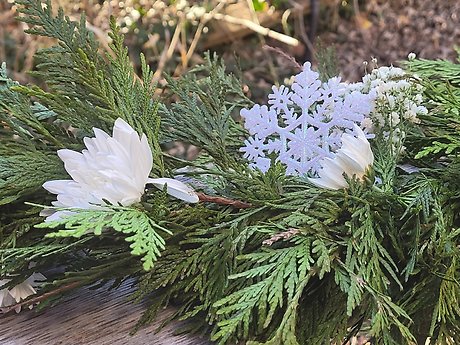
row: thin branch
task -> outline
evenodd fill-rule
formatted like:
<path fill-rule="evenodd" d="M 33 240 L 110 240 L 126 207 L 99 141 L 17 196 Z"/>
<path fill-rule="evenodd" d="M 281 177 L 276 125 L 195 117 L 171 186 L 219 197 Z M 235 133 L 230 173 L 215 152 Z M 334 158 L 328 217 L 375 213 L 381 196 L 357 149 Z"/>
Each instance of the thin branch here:
<path fill-rule="evenodd" d="M 216 7 L 215 7 L 209 12 L 208 16 L 203 16 L 200 20 L 200 22 L 194 36 L 186 55 L 186 65 L 191 58 L 195 50 L 202 33 L 205 26 L 208 22 L 214 15 L 216 13 L 222 9 L 222 8 L 225 4 L 225 2 L 219 2 Z"/>
<path fill-rule="evenodd" d="M 165 47 L 160 57 L 157 68 L 154 74 L 153 79 L 153 83 L 156 84 L 160 79 L 162 75 L 166 63 L 170 60 L 179 41 L 179 38 L 183 24 L 184 19 L 180 18 L 179 22 L 178 22 L 171 40 L 168 47 Z M 169 32 L 166 29 L 165 32 Z"/>
<path fill-rule="evenodd" d="M 14 310 L 18 308 L 27 307 L 31 305 L 36 304 L 48 298 L 59 294 L 66 291 L 79 287 L 83 283 L 76 281 L 60 287 L 45 293 L 41 295 L 24 301 L 5 308 L 1 308 L 0 310 L 3 315 L 7 314 Z"/>
<path fill-rule="evenodd" d="M 211 18 L 218 20 L 222 20 L 232 24 L 242 25 L 261 35 L 270 37 L 279 41 L 287 44 L 293 46 L 297 46 L 301 43 L 298 40 L 292 37 L 275 31 L 257 24 L 252 21 L 247 19 L 239 18 L 219 13 L 213 15 L 207 14 L 204 16 L 211 16 Z"/>
<path fill-rule="evenodd" d="M 182 28 L 182 27 L 184 24 L 184 20 L 181 16 L 180 18 L 175 29 L 172 39 L 167 51 L 166 56 L 166 60 L 169 60 L 172 56 L 177 45 L 178 44 Z"/>
<path fill-rule="evenodd" d="M 269 45 L 265 45 L 261 47 L 263 48 L 262 49 L 269 51 L 275 52 L 276 53 L 285 59 L 286 62 L 291 65 L 299 71 L 299 72 L 303 70 L 302 64 L 301 66 L 294 57 L 288 54 L 280 48 L 276 47 L 273 47 Z"/>
<path fill-rule="evenodd" d="M 278 75 L 275 68 L 272 57 L 268 55 L 268 65 L 270 73 L 275 84 L 279 84 L 278 79 Z M 260 23 L 256 12 L 252 0 L 247 0 L 247 3 L 252 20 L 255 24 L 260 25 Z M 262 46 L 266 46 L 266 42 L 265 38 L 262 34 L 258 33 L 258 36 Z"/>
<path fill-rule="evenodd" d="M 299 32 L 299 36 L 300 36 L 307 47 L 309 51 L 310 55 L 310 60 L 315 54 L 315 48 L 311 38 L 310 38 L 306 32 L 305 23 L 303 14 L 300 10 L 297 14 Z"/>
<path fill-rule="evenodd" d="M 198 197 L 201 202 L 209 202 L 218 204 L 223 205 L 227 205 L 232 206 L 236 208 L 241 208 L 241 209 L 253 207 L 250 203 L 247 203 L 242 201 L 230 199 L 222 197 L 214 196 L 210 196 L 203 193 L 197 193 Z"/>

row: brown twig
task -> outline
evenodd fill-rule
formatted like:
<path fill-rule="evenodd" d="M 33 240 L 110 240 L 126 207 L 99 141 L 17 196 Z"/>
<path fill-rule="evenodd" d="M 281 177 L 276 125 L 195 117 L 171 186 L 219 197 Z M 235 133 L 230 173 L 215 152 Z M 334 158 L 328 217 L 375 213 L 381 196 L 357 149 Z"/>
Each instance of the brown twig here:
<path fill-rule="evenodd" d="M 251 30 L 264 36 L 267 36 L 274 39 L 289 45 L 294 46 L 298 46 L 300 42 L 295 38 L 275 31 L 257 24 L 250 20 L 236 17 L 219 13 L 217 13 L 211 16 L 213 19 L 220 20 L 224 21 L 228 23 L 240 25 L 246 27 Z M 205 14 L 206 18 L 210 16 L 209 12 L 208 14 Z"/>
<path fill-rule="evenodd" d="M 270 73 L 275 84 L 279 84 L 278 79 L 278 75 L 277 73 L 272 59 L 271 56 L 268 56 L 268 65 Z M 255 24 L 260 25 L 260 23 L 253 4 L 252 0 L 247 0 L 247 6 L 248 6 L 251 17 L 252 20 Z M 262 46 L 266 45 L 266 41 L 264 36 L 260 33 L 257 33 L 260 42 Z"/>
<path fill-rule="evenodd" d="M 297 14 L 298 30 L 299 28 L 298 33 L 305 45 L 307 46 L 308 50 L 308 55 L 305 60 L 307 60 L 311 61 L 312 57 L 314 57 L 315 52 L 315 48 L 312 40 L 307 33 L 306 30 L 304 18 L 302 11 L 298 11 Z"/>
<path fill-rule="evenodd" d="M 262 244 L 266 246 L 270 246 L 274 243 L 281 240 L 286 240 L 300 233 L 300 229 L 290 228 L 287 231 L 274 234 L 272 237 L 263 241 Z"/>
<path fill-rule="evenodd" d="M 235 200 L 217 196 L 210 196 L 203 193 L 197 193 L 198 197 L 201 202 L 209 202 L 218 204 L 223 205 L 227 205 L 232 206 L 236 208 L 241 208 L 241 209 L 253 207 L 250 203 L 242 202 L 244 201 Z"/>
<path fill-rule="evenodd" d="M 299 64 L 299 63 L 293 56 L 289 55 L 284 51 L 280 48 L 276 47 L 273 47 L 269 45 L 265 45 L 261 48 L 265 50 L 274 52 L 283 57 L 286 61 L 288 63 L 300 71 L 304 70 L 303 69 L 302 65 Z"/>
<path fill-rule="evenodd" d="M 203 30 L 205 26 L 215 13 L 219 12 L 225 4 L 225 2 L 220 1 L 209 13 L 210 16 L 203 16 L 200 20 L 198 27 L 196 31 L 193 39 L 186 54 L 186 58 L 185 67 L 186 67 L 193 54 L 195 50 L 199 40 L 203 32 Z"/>
<path fill-rule="evenodd" d="M 179 41 L 182 26 L 184 25 L 184 18 L 181 17 L 178 22 L 170 42 L 168 47 L 166 45 L 160 57 L 158 64 L 157 69 L 154 74 L 152 83 L 155 84 L 160 80 L 166 63 L 170 60 Z M 169 32 L 166 29 L 165 32 Z"/>
<path fill-rule="evenodd" d="M 3 315 L 7 314 L 19 307 L 21 308 L 36 304 L 50 297 L 54 296 L 71 289 L 79 287 L 81 284 L 81 282 L 73 282 L 50 291 L 38 296 L 5 308 L 1 308 L 0 310 Z"/>

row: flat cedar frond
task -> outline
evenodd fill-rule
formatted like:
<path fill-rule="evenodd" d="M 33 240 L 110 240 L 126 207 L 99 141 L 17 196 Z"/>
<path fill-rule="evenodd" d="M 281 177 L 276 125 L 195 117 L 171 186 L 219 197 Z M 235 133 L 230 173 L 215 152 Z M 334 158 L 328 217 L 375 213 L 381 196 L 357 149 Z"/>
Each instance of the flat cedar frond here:
<path fill-rule="evenodd" d="M 58 120 L 70 124 L 87 135 L 94 126 L 107 131 L 118 117 L 123 118 L 137 130 L 146 134 L 154 154 L 154 167 L 157 172 L 163 174 L 163 166 L 158 139 L 160 120 L 157 114 L 158 103 L 153 100 L 155 87 L 152 83 L 153 74 L 141 55 L 142 79 L 138 78 L 129 59 L 127 50 L 123 44 L 123 36 L 115 23 L 115 18 L 111 22 L 111 54 L 104 55 L 100 53 L 98 44 L 92 32 L 87 29 L 85 16 L 83 14 L 79 23 L 74 22 L 64 15 L 60 8 L 57 17 L 53 16 L 50 0 L 45 3 L 40 0 L 22 0 L 17 2 L 21 20 L 33 26 L 27 33 L 57 38 L 59 45 L 41 51 L 36 55 L 39 62 L 35 75 L 46 82 L 51 91 L 47 92 L 37 87 L 27 87 L 17 86 L 16 90 L 26 95 L 35 97 L 44 105 L 55 113 Z"/>
<path fill-rule="evenodd" d="M 408 139 L 410 145 L 416 148 L 409 148 L 415 151 L 415 159 L 440 158 L 443 156 L 452 157 L 458 154 L 460 146 L 460 141 L 458 137 L 458 132 L 460 128 L 460 94 L 459 89 L 453 87 L 447 83 L 443 83 L 436 84 L 430 81 L 426 81 L 426 86 L 428 97 L 430 97 L 432 105 L 432 109 L 430 113 L 422 117 L 421 128 L 424 134 L 424 137 L 410 136 Z"/>
<path fill-rule="evenodd" d="M 18 11 L 21 15 L 19 19 L 31 25 L 30 34 L 45 36 L 55 38 L 59 41 L 59 45 L 43 50 L 37 55 L 38 65 L 38 71 L 35 75 L 46 80 L 52 92 L 45 92 L 37 87 L 29 88 L 21 88 L 22 92 L 35 97 L 58 114 L 59 118 L 77 127 L 88 131 L 94 126 L 102 126 L 101 121 L 109 121 L 113 115 L 101 110 L 96 117 L 94 107 L 106 108 L 108 102 L 97 95 L 109 87 L 104 81 L 103 70 L 107 71 L 106 63 L 98 51 L 98 44 L 93 35 L 86 27 L 84 15 L 78 24 L 64 16 L 62 9 L 58 13 L 57 17 L 53 16 L 51 1 L 31 0 L 18 1 Z"/>
<path fill-rule="evenodd" d="M 44 121 L 50 113 L 49 109 L 38 103 L 31 105 L 29 98 L 13 90 L 19 84 L 6 76 L 6 67 L 3 63 L 0 69 L 0 222 L 0 246 L 15 246 L 19 238 L 28 232 L 40 219 L 36 216 L 37 208 L 23 207 L 24 200 L 36 200 L 41 194 L 41 185 L 48 180 L 62 178 L 64 174 L 64 170 L 60 161 L 55 154 L 56 148 L 62 148 L 64 143 L 71 143 L 63 128 L 57 126 Z M 56 133 L 61 134 L 57 140 Z"/>
<path fill-rule="evenodd" d="M 446 60 L 439 60 L 415 59 L 410 61 L 405 61 L 403 64 L 409 71 L 423 77 L 429 77 L 442 82 L 447 81 L 452 84 L 456 86 L 460 86 L 460 63 L 460 58 L 457 63 Z"/>
<path fill-rule="evenodd" d="M 425 88 L 425 93 L 430 102 L 428 105 L 431 108 L 429 113 L 421 117 L 421 129 L 425 135 L 422 138 L 418 135 L 408 137 L 409 144 L 416 147 L 415 154 L 416 159 L 438 158 L 445 155 L 449 157 L 459 154 L 460 142 L 458 135 L 460 124 L 460 64 L 444 60 L 437 60 L 435 61 L 422 59 L 418 59 L 406 63 L 405 66 L 418 75 L 425 77 L 422 82 Z"/>
<path fill-rule="evenodd" d="M 139 290 L 136 294 L 137 299 L 147 296 L 151 298 L 152 303 L 140 321 L 141 324 L 151 321 L 157 314 L 160 306 L 167 304 L 170 299 L 179 301 L 183 304 L 177 315 L 184 319 L 192 319 L 198 315 L 203 319 L 213 324 L 217 319 L 212 305 L 227 291 L 229 282 L 228 278 L 234 271 L 236 263 L 234 258 L 252 243 L 262 243 L 262 238 L 255 236 L 253 229 L 245 226 L 252 215 L 264 213 L 264 208 L 256 208 L 243 211 L 239 214 L 221 212 L 206 216 L 203 221 L 207 220 L 220 225 L 212 227 L 205 223 L 192 231 L 184 229 L 167 240 L 167 252 L 159 260 L 157 265 L 140 281 Z M 174 223 L 169 226 L 174 227 Z"/>
<path fill-rule="evenodd" d="M 6 148 L 0 149 L 0 205 L 8 204 L 22 197 L 38 191 L 43 183 L 49 180 L 61 177 L 63 173 L 62 164 L 56 156 L 51 156 L 37 150 L 34 147 L 18 145 L 14 149 L 16 153 L 13 155 L 2 155 Z M 10 146 L 8 149 L 11 154 L 13 147 Z M 33 173 L 34 179 L 30 178 Z"/>
<path fill-rule="evenodd" d="M 165 248 L 165 241 L 158 232 L 159 231 L 167 234 L 171 232 L 158 224 L 144 212 L 136 209 L 130 208 L 111 207 L 107 210 L 78 210 L 74 213 L 59 220 L 41 223 L 35 227 L 40 228 L 52 228 L 63 227 L 64 229 L 53 233 L 49 233 L 46 237 L 74 237 L 79 238 L 84 235 L 92 232 L 96 235 L 101 235 L 103 231 L 109 231 L 112 229 L 123 234 L 127 235 L 126 241 L 131 242 L 130 248 L 133 255 L 141 255 L 144 269 L 148 270 L 152 268 L 155 262 Z"/>
<path fill-rule="evenodd" d="M 57 130 L 56 126 L 50 125 L 42 121 L 46 112 L 49 116 L 49 109 L 38 103 L 31 105 L 29 97 L 22 95 L 14 90 L 19 84 L 8 77 L 6 73 L 6 64 L 2 63 L 0 70 L 0 120 L 7 125 L 0 128 L 0 139 L 3 143 L 2 145 L 11 144 L 11 137 L 15 135 L 19 136 L 23 141 L 15 140 L 19 143 L 27 143 L 31 145 L 44 147 L 46 142 L 52 146 L 60 148 L 64 145 L 50 133 Z M 6 148 L 3 150 L 6 155 Z"/>
<path fill-rule="evenodd" d="M 223 344 L 231 339 L 240 337 L 249 334 L 250 329 L 254 328 L 255 334 L 273 336 L 276 340 L 287 338 L 295 339 L 295 320 L 293 324 L 289 319 L 296 316 L 295 307 L 289 305 L 298 301 L 310 277 L 318 274 L 321 278 L 324 273 L 330 271 L 330 255 L 335 249 L 326 245 L 320 240 L 311 243 L 311 239 L 305 238 L 294 246 L 280 249 L 268 249 L 263 252 L 243 255 L 239 259 L 252 263 L 252 267 L 229 277 L 239 283 L 239 287 L 235 292 L 215 303 L 214 307 L 217 308 L 217 313 L 221 318 L 212 336 L 212 340 L 217 340 L 219 344 Z M 287 312 L 286 318 L 274 334 L 266 331 L 274 328 L 270 326 L 273 320 L 283 311 Z M 292 339 L 289 343 L 295 344 Z"/>
<path fill-rule="evenodd" d="M 61 255 L 72 251 L 78 247 L 84 247 L 85 242 L 89 240 L 87 239 L 80 239 L 76 241 L 64 241 L 60 243 L 49 240 L 35 245 L 31 244 L 25 247 L 5 248 L 0 248 L 0 255 L 2 258 L 2 262 L 4 265 L 0 270 L 0 274 L 5 274 L 12 271 L 18 263 L 26 262 L 29 260 L 36 260 L 45 257 L 50 257 L 54 255 Z"/>
<path fill-rule="evenodd" d="M 248 102 L 242 91 L 240 84 L 235 77 L 226 73 L 223 64 L 218 61 L 217 57 L 212 58 L 208 55 L 206 59 L 206 65 L 193 71 L 185 77 L 175 80 L 171 77 L 167 77 L 169 86 L 176 96 L 179 97 L 179 101 L 174 103 L 170 107 L 162 106 L 160 110 L 162 117 L 162 132 L 164 141 L 170 141 L 179 140 L 183 142 L 192 144 L 204 150 L 215 159 L 215 163 L 225 168 L 236 165 L 235 158 L 236 151 L 240 148 L 240 136 L 245 133 L 241 125 L 235 122 L 232 116 L 235 107 Z M 198 81 L 195 73 L 204 71 L 207 75 Z M 228 102 L 234 97 L 234 102 Z"/>

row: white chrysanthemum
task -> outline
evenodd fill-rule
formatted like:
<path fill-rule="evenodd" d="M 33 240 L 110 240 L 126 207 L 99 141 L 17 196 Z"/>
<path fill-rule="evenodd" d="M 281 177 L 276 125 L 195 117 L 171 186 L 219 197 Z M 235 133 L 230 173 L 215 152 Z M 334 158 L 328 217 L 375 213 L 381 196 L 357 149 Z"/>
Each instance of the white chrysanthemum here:
<path fill-rule="evenodd" d="M 319 187 L 338 190 L 337 189 L 347 188 L 348 184 L 343 175 L 344 173 L 350 178 L 354 176 L 359 179 L 363 178 L 369 168 L 373 165 L 374 157 L 370 145 L 363 132 L 358 126 L 355 126 L 354 131 L 357 135 L 357 137 L 351 134 L 346 133 L 342 135 L 342 145 L 333 158 L 327 157 L 320 162 L 321 168 L 318 172 L 319 178 L 309 178 L 311 182 Z"/>
<path fill-rule="evenodd" d="M 162 190 L 167 185 L 166 190 L 168 194 L 188 202 L 198 202 L 198 196 L 190 187 L 176 180 L 167 178 L 153 179 L 149 178 L 153 162 L 151 150 L 145 135 L 140 136 L 130 125 L 120 118 L 115 121 L 112 137 L 98 128 L 94 128 L 95 138 L 83 138 L 87 149 L 80 152 L 64 149 L 57 152 L 72 180 L 59 180 L 44 182 L 43 187 L 53 194 L 57 194 L 57 200 L 52 203 L 54 207 L 65 208 L 93 209 L 105 204 L 105 200 L 111 204 L 128 206 L 140 201 L 147 183 L 151 183 Z M 68 211 L 55 211 L 48 209 L 43 211 L 41 215 L 48 216 L 46 221 L 56 220 L 72 212 Z"/>
<path fill-rule="evenodd" d="M 0 290 L 0 308 L 12 305 L 13 303 L 14 305 L 14 299 L 7 288 L 5 288 Z M 5 285 L 10 281 L 6 279 L 2 279 L 4 280 L 0 280 L 0 288 Z"/>
<path fill-rule="evenodd" d="M 10 290 L 6 288 L 1 290 L 0 291 L 0 307 L 7 307 L 12 306 L 18 303 L 32 295 L 37 294 L 37 289 L 46 278 L 45 276 L 40 273 L 34 273 L 23 282 L 15 286 Z M 0 280 L 0 287 L 1 287 L 8 283 L 11 280 L 5 279 Z M 15 310 L 18 312 L 22 309 L 19 305 Z"/>

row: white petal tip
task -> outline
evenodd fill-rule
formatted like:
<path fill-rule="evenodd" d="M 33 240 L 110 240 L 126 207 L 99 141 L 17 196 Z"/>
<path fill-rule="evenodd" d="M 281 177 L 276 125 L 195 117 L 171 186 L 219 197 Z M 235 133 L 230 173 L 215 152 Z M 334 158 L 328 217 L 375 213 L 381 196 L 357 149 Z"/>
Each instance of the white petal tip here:
<path fill-rule="evenodd" d="M 309 181 L 317 187 L 327 189 L 334 190 L 338 190 L 344 188 L 348 187 L 346 186 L 342 186 L 340 187 L 335 184 L 329 183 L 325 181 L 321 178 L 308 178 Z"/>
<path fill-rule="evenodd" d="M 149 178 L 147 183 L 152 183 L 156 188 L 163 189 L 165 185 L 167 186 L 166 191 L 168 194 L 176 198 L 189 203 L 198 203 L 199 199 L 198 195 L 194 191 L 194 190 L 182 182 L 174 179 L 168 178 L 161 178 L 151 179 Z"/>

